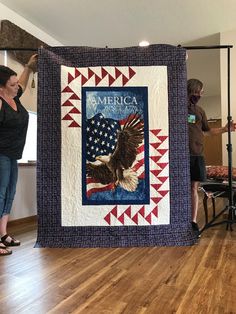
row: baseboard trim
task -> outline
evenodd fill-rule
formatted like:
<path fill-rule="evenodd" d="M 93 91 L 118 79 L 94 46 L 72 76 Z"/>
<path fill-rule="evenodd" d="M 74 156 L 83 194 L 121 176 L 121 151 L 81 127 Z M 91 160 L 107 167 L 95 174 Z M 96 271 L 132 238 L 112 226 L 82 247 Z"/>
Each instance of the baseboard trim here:
<path fill-rule="evenodd" d="M 22 224 L 29 223 L 37 223 L 38 217 L 37 215 L 33 215 L 35 216 L 31 216 L 27 217 L 14 220 L 10 220 L 8 223 L 8 226 L 12 227 L 15 226 Z"/>

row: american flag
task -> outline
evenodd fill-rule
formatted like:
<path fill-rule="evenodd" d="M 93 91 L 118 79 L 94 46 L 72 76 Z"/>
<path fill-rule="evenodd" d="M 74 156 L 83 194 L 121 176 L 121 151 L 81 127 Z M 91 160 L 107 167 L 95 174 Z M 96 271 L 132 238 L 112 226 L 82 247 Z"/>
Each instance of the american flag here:
<path fill-rule="evenodd" d="M 87 119 L 86 124 L 86 156 L 87 162 L 90 162 L 94 164 L 99 164 L 100 162 L 95 160 L 97 156 L 106 155 L 112 154 L 116 148 L 118 133 L 126 121 L 126 119 L 120 120 L 115 120 L 111 118 L 105 118 L 100 112 L 90 119 Z M 92 195 L 90 194 L 97 192 L 101 192 L 113 189 L 114 185 L 113 183 L 105 185 L 97 181 L 91 177 L 86 177 L 87 193 L 88 198 Z M 139 179 L 144 179 L 144 143 L 142 143 L 138 149 L 136 159 L 132 167 L 137 173 Z"/>

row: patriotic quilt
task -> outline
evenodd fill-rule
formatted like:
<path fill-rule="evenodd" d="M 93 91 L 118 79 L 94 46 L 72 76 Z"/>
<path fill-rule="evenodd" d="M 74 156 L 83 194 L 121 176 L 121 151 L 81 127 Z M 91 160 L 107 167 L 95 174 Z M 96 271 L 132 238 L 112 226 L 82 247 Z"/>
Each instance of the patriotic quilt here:
<path fill-rule="evenodd" d="M 134 47 L 118 49 L 79 47 L 63 47 L 40 49 L 39 56 L 39 98 L 38 121 L 38 206 L 39 220 L 37 246 L 48 247 L 95 247 L 173 245 L 190 245 L 196 242 L 196 237 L 192 232 L 190 223 L 191 219 L 188 154 L 185 50 L 167 45 L 154 45 L 147 48 Z"/>

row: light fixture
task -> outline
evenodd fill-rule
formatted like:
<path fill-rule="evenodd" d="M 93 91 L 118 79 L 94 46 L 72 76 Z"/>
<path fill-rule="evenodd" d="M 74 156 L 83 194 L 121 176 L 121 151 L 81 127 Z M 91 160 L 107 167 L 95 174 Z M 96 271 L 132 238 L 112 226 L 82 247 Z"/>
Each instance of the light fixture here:
<path fill-rule="evenodd" d="M 140 48 L 141 47 L 145 47 L 150 45 L 150 43 L 148 41 L 144 40 L 140 42 L 139 43 Z"/>

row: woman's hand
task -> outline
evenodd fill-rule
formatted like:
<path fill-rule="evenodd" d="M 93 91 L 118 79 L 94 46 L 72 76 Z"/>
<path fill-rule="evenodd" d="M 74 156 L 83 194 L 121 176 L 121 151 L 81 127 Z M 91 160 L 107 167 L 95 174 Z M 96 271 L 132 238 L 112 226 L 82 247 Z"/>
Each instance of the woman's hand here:
<path fill-rule="evenodd" d="M 28 62 L 25 66 L 23 71 L 19 79 L 18 83 L 22 88 L 23 92 L 25 91 L 29 78 L 31 71 L 36 72 L 37 68 L 37 62 L 38 54 L 35 54 L 31 56 Z"/>
<path fill-rule="evenodd" d="M 28 62 L 25 66 L 32 70 L 34 72 L 36 72 L 38 58 L 38 54 L 35 54 L 31 56 Z"/>
<path fill-rule="evenodd" d="M 231 132 L 235 131 L 236 129 L 236 125 L 233 120 L 230 122 L 230 128 Z M 228 130 L 228 122 L 224 127 L 224 132 L 227 132 Z"/>

